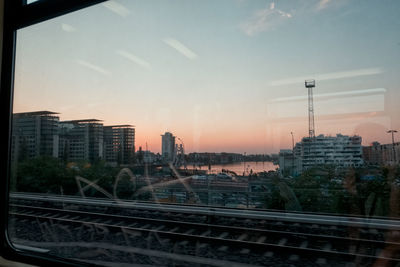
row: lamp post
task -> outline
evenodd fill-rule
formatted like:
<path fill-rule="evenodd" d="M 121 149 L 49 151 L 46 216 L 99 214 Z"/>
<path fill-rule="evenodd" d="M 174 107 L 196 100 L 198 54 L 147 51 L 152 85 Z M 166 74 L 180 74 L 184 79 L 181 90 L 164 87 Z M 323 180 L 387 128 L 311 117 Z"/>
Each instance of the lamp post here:
<path fill-rule="evenodd" d="M 392 139 L 392 144 L 393 154 L 394 164 L 395 164 L 397 160 L 396 159 L 396 153 L 394 143 L 395 143 L 394 140 L 394 133 L 395 133 L 399 132 L 396 130 L 390 129 L 392 130 L 388 130 L 387 133 L 391 133 Z"/>
<path fill-rule="evenodd" d="M 249 178 L 247 175 L 247 182 L 246 197 L 246 206 L 248 209 L 249 205 Z M 243 157 L 244 168 L 243 177 L 245 176 L 246 168 L 246 152 L 244 152 L 244 159 Z"/>
<path fill-rule="evenodd" d="M 246 155 L 246 152 L 244 152 L 243 160 L 244 168 L 243 177 L 245 175 L 246 169 L 246 157 L 245 159 Z"/>
<path fill-rule="evenodd" d="M 290 132 L 292 139 L 292 176 L 294 176 L 295 170 L 295 162 L 294 147 L 294 137 L 293 132 Z"/>

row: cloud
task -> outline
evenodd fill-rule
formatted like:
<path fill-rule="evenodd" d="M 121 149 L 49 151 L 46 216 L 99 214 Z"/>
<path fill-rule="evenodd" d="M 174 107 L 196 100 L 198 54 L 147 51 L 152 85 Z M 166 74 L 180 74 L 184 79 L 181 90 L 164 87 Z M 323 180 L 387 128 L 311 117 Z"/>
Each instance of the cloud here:
<path fill-rule="evenodd" d="M 268 8 L 261 9 L 256 11 L 250 19 L 240 24 L 240 28 L 246 35 L 252 36 L 258 33 L 264 32 L 270 30 L 275 24 L 292 17 L 292 14 L 283 11 L 275 7 L 275 2 L 272 2 Z"/>
<path fill-rule="evenodd" d="M 346 97 L 350 97 L 348 96 L 354 97 L 358 95 L 369 95 L 384 94 L 388 91 L 384 88 L 375 88 L 371 89 L 365 89 L 346 91 L 328 93 L 318 94 L 314 94 L 313 97 L 315 99 L 321 98 Z M 299 96 L 295 96 L 276 98 L 271 100 L 270 103 L 279 102 L 284 102 L 302 100 L 306 100 L 308 99 L 308 95 L 301 95 Z"/>
<path fill-rule="evenodd" d="M 369 117 L 373 114 L 376 114 L 385 110 L 385 95 L 387 91 L 385 88 L 376 88 L 372 89 L 366 89 L 324 93 L 318 93 L 318 89 L 313 92 L 317 94 L 313 95 L 316 110 L 320 120 L 343 119 L 351 118 L 355 116 Z M 304 90 L 302 95 L 278 98 L 269 101 L 267 111 L 268 116 L 277 120 L 307 116 L 307 102 L 308 98 L 307 91 Z"/>
<path fill-rule="evenodd" d="M 80 65 L 90 69 L 107 76 L 111 75 L 112 74 L 108 71 L 98 66 L 83 60 L 77 60 L 77 63 L 80 64 Z"/>
<path fill-rule="evenodd" d="M 330 8 L 339 8 L 344 6 L 348 4 L 349 1 L 347 0 L 318 0 L 317 5 L 316 3 L 315 10 L 318 11 L 319 11 Z"/>
<path fill-rule="evenodd" d="M 281 16 L 282 17 L 291 18 L 292 16 L 290 13 L 284 12 L 280 10 L 277 10 L 278 12 Z"/>
<path fill-rule="evenodd" d="M 270 5 L 270 10 L 273 10 L 275 8 L 275 4 L 273 1 Z"/>
<path fill-rule="evenodd" d="M 366 69 L 361 69 L 345 71 L 341 72 L 334 72 L 330 73 L 320 74 L 305 76 L 301 76 L 285 79 L 273 81 L 269 83 L 269 86 L 277 86 L 293 84 L 300 83 L 304 83 L 304 81 L 311 78 L 317 80 L 315 81 L 330 80 L 348 78 L 363 76 L 374 75 L 383 73 L 383 69 L 381 68 L 364 68 Z"/>
<path fill-rule="evenodd" d="M 172 38 L 167 38 L 163 40 L 166 44 L 173 48 L 183 55 L 189 59 L 195 59 L 198 57 L 196 53 L 195 53 L 183 44 L 177 40 Z"/>
<path fill-rule="evenodd" d="M 74 27 L 68 24 L 62 23 L 61 26 L 62 30 L 66 31 L 67 32 L 75 32 L 76 30 Z"/>
<path fill-rule="evenodd" d="M 102 3 L 104 4 L 102 5 L 107 8 L 113 12 L 123 17 L 127 17 L 130 13 L 130 10 L 121 4 L 113 0 Z"/>
<path fill-rule="evenodd" d="M 317 10 L 320 10 L 326 8 L 330 1 L 331 3 L 331 0 L 320 0 L 318 4 L 317 5 Z"/>
<path fill-rule="evenodd" d="M 149 63 L 143 59 L 140 58 L 126 51 L 122 50 L 117 50 L 116 53 L 121 56 L 137 64 L 138 65 L 147 69 L 151 69 L 151 67 L 150 63 Z"/>

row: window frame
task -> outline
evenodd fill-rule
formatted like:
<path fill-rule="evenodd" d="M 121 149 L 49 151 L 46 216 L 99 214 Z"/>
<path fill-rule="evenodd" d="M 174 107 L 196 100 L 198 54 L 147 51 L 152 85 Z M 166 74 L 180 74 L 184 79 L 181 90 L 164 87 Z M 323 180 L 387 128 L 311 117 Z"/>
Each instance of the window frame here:
<path fill-rule="evenodd" d="M 16 44 L 16 34 L 19 29 L 85 8 L 108 0 L 41 0 L 28 4 L 26 0 L 0 0 L 0 4 L 3 12 L 0 17 L 3 21 L 3 25 L 0 25 L 0 32 L 3 38 L 0 42 L 0 46 L 2 50 L 1 61 L 0 114 L 0 122 L 5 133 L 0 142 L 0 171 L 1 175 L 0 188 L 0 256 L 8 260 L 41 266 L 50 264 L 60 266 L 89 266 L 89 264 L 49 255 L 37 252 L 20 250 L 13 246 L 8 236 L 9 191 L 10 180 L 10 162 L 11 150 L 13 94 Z"/>
<path fill-rule="evenodd" d="M 91 264 L 72 260 L 42 253 L 17 249 L 12 244 L 8 236 L 9 193 L 11 162 L 10 163 L 11 151 L 12 121 L 13 99 L 14 74 L 15 66 L 16 40 L 17 30 L 64 15 L 108 0 L 40 0 L 27 5 L 26 0 L 0 0 L 0 5 L 4 4 L 4 14 L 0 14 L 0 19 L 3 19 L 3 30 L 0 24 L 0 31 L 2 35 L 2 42 L 0 42 L 0 47 L 2 50 L 1 64 L 0 113 L 0 120 L 6 132 L 6 138 L 2 138 L 0 142 L 0 170 L 2 177 L 0 184 L 0 256 L 10 260 L 37 265 L 42 265 L 57 264 L 57 266 L 94 266 Z"/>

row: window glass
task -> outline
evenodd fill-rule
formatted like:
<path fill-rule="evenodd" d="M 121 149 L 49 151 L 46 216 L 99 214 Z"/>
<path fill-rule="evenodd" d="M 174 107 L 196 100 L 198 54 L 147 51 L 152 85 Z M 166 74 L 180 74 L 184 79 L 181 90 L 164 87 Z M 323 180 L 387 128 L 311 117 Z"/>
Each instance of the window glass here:
<path fill-rule="evenodd" d="M 21 249 L 97 264 L 190 265 L 224 265 L 236 263 L 254 265 L 342 265 L 348 263 L 368 265 L 399 260 L 400 176 L 399 107 L 400 36 L 399 1 L 362 1 L 250 1 L 246 0 L 198 1 L 119 0 L 107 2 L 18 30 L 17 36 L 13 111 L 9 235 L 13 244 Z"/>

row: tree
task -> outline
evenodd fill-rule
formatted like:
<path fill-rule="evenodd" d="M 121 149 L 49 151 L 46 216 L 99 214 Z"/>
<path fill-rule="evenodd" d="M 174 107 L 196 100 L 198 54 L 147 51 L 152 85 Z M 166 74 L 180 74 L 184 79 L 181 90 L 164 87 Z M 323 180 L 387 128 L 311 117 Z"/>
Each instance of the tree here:
<path fill-rule="evenodd" d="M 16 187 L 17 191 L 27 192 L 50 193 L 60 194 L 61 187 L 64 192 L 71 193 L 76 192 L 77 188 L 73 177 L 67 170 L 64 163 L 59 159 L 47 156 L 43 156 L 36 158 L 26 160 L 18 164 L 15 170 L 17 178 L 17 182 Z"/>

